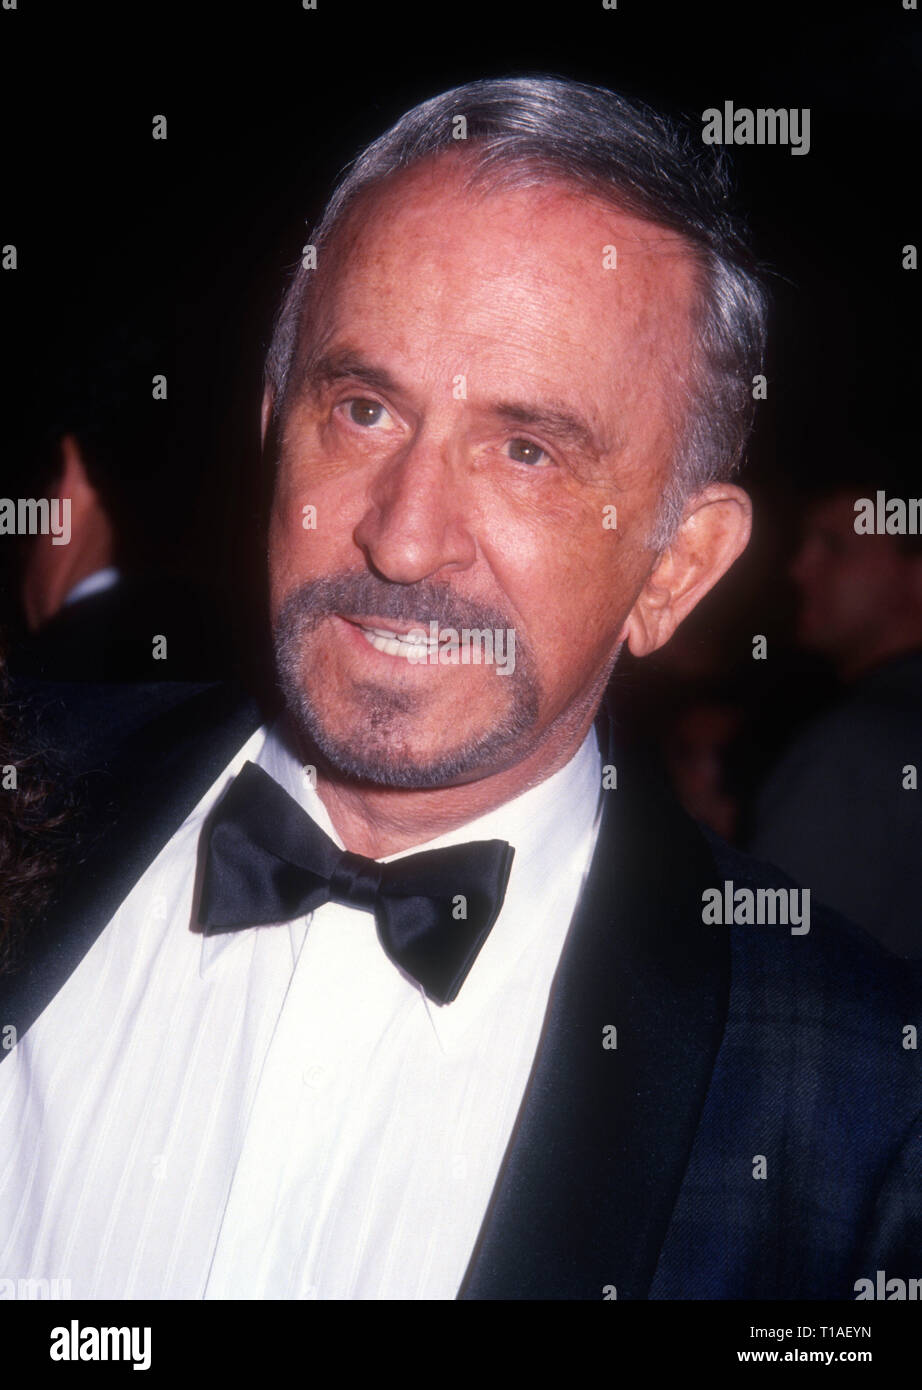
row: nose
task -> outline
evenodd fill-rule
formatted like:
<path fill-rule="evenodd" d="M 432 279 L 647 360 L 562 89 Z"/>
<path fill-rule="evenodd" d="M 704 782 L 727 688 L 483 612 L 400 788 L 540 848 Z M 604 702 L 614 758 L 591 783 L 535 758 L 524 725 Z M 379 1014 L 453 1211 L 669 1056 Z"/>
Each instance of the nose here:
<path fill-rule="evenodd" d="M 453 572 L 471 567 L 476 557 L 476 543 L 465 514 L 465 488 L 452 461 L 450 449 L 419 436 L 383 465 L 370 486 L 368 507 L 353 532 L 354 539 L 370 565 L 380 576 L 394 583 L 409 584 L 431 578 L 444 571 Z"/>

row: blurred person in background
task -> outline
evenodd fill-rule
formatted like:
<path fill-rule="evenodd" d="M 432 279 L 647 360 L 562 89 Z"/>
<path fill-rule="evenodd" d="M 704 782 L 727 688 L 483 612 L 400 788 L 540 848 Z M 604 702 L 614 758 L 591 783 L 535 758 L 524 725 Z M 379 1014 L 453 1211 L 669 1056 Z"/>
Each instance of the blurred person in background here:
<path fill-rule="evenodd" d="M 54 681 L 135 682 L 168 680 L 205 681 L 224 677 L 234 670 L 230 644 L 215 604 L 196 574 L 183 573 L 180 557 L 182 531 L 196 501 L 194 470 L 171 449 L 168 401 L 155 399 L 155 381 L 165 364 L 154 337 L 90 304 L 73 306 L 45 345 L 15 437 L 8 434 L 4 494 L 10 500 L 47 498 L 70 504 L 66 537 L 47 534 L 5 535 L 0 542 L 0 561 L 6 570 L 10 669 L 16 677 Z"/>
<path fill-rule="evenodd" d="M 861 532 L 867 499 L 877 509 L 877 492 L 909 501 L 905 484 L 882 488 L 880 478 L 849 483 L 830 483 L 811 500 L 790 572 L 798 596 L 797 637 L 803 648 L 826 658 L 839 682 L 839 696 L 795 737 L 766 781 L 756 802 L 751 850 L 761 858 L 772 861 L 901 956 L 922 956 L 922 804 L 917 786 L 922 754 L 922 535 Z"/>
<path fill-rule="evenodd" d="M 735 841 L 743 808 L 741 790 L 734 775 L 745 722 L 745 711 L 741 704 L 716 692 L 692 697 L 677 711 L 664 730 L 663 746 L 665 764 L 680 802 L 691 815 L 731 842 Z"/>

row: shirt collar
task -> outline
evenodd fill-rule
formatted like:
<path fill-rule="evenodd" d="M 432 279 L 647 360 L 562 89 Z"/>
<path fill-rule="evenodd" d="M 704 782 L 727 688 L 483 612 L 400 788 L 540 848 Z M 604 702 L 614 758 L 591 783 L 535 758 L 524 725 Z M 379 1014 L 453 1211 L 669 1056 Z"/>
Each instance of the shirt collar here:
<path fill-rule="evenodd" d="M 97 570 L 86 576 L 75 584 L 67 593 L 62 602 L 61 606 L 66 607 L 88 597 L 105 591 L 115 586 L 121 581 L 122 575 L 120 570 L 114 566 L 109 566 Z"/>
<path fill-rule="evenodd" d="M 488 945 L 495 938 L 502 922 L 521 917 L 527 905 L 542 897 L 553 874 L 567 872 L 573 860 L 585 851 L 586 837 L 597 823 L 601 782 L 601 761 L 594 725 L 573 757 L 551 776 L 502 805 L 454 829 L 402 851 L 381 858 L 381 862 L 391 862 L 412 854 L 476 840 L 502 839 L 516 850 L 501 913 L 471 973 L 476 972 Z M 316 788 L 316 771 L 297 756 L 283 714 L 270 728 L 263 727 L 235 757 L 222 782 L 226 787 L 248 759 L 260 766 L 296 801 L 339 848 L 345 849 Z M 221 955 L 250 933 L 242 931 L 203 935 L 200 973 L 204 974 Z M 444 1022 L 451 1010 L 460 1023 L 462 992 L 450 1007 L 427 1006 L 436 1033 L 442 1038 L 447 1026 Z M 307 918 L 285 924 L 294 967 L 306 932 Z"/>
<path fill-rule="evenodd" d="M 551 840 L 562 858 L 580 842 L 585 828 L 580 817 L 572 821 L 567 812 L 589 802 L 593 815 L 600 788 L 600 760 L 594 726 L 570 761 L 545 780 L 498 807 L 443 834 L 381 858 L 385 864 L 413 854 L 476 840 L 497 838 L 506 840 L 517 849 L 512 872 L 536 874 L 540 883 L 540 862 L 545 860 Z M 283 715 L 269 730 L 256 762 L 292 796 L 340 849 L 345 848 L 317 791 L 315 769 L 301 762 L 291 747 Z"/>

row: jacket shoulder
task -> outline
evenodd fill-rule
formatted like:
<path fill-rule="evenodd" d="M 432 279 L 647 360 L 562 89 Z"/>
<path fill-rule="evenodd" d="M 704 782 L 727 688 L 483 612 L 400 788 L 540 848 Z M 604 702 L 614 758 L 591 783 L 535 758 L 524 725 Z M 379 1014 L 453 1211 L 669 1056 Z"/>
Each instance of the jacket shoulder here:
<path fill-rule="evenodd" d="M 753 920 L 743 911 L 730 922 L 695 923 L 695 930 L 726 933 L 730 954 L 730 990 L 726 1024 L 666 1252 L 659 1269 L 653 1297 L 764 1298 L 854 1298 L 855 1281 L 879 1268 L 901 1277 L 907 1273 L 906 1251 L 922 1230 L 922 1202 L 904 1178 L 921 1163 L 922 1075 L 917 1035 L 922 963 L 897 958 L 857 926 L 811 899 L 806 908 L 801 887 L 775 867 L 732 848 L 705 831 L 713 857 L 716 884 L 727 905 L 741 888 L 777 910 L 779 892 L 797 892 L 797 922 Z"/>
<path fill-rule="evenodd" d="M 810 943 L 816 958 L 830 965 L 850 965 L 871 971 L 899 976 L 904 974 L 918 985 L 922 980 L 922 962 L 906 959 L 891 952 L 855 922 L 816 898 L 808 882 L 798 882 L 776 865 L 729 845 L 707 827 L 700 826 L 714 859 L 718 877 L 738 888 L 746 888 L 756 893 L 761 889 L 771 892 L 784 891 L 800 894 L 799 904 L 807 911 L 806 929 L 791 933 Z"/>
<path fill-rule="evenodd" d="M 10 684 L 10 703 L 29 747 L 77 774 L 112 758 L 129 738 L 170 710 L 178 707 L 215 686 L 182 682 L 117 683 L 70 682 L 17 678 Z"/>

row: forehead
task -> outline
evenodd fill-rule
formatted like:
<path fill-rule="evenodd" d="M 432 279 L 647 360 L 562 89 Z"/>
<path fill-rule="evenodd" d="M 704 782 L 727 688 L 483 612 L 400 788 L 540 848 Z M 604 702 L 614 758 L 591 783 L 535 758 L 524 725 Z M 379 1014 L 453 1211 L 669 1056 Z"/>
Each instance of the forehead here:
<path fill-rule="evenodd" d="M 584 371 L 593 367 L 635 378 L 652 357 L 662 372 L 683 372 L 691 351 L 692 313 L 699 291 L 698 265 L 687 243 L 678 235 L 561 180 L 493 188 L 470 185 L 465 157 L 448 154 L 393 177 L 361 197 L 324 253 L 310 315 L 315 327 L 323 325 L 325 338 L 357 328 L 365 339 L 385 338 L 390 352 L 444 356 L 471 353 L 486 370 L 516 363 L 535 365 L 538 356 L 553 370 L 567 362 Z"/>

